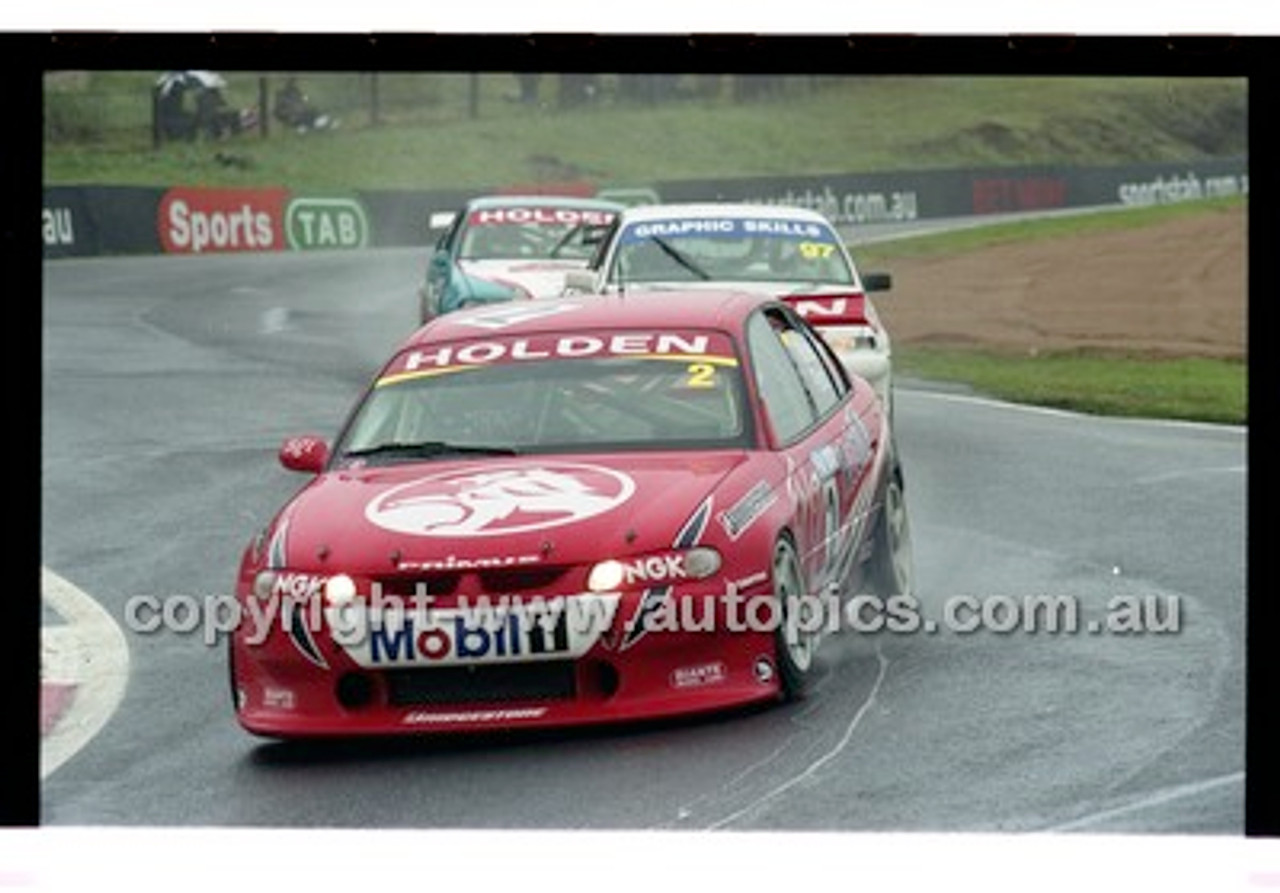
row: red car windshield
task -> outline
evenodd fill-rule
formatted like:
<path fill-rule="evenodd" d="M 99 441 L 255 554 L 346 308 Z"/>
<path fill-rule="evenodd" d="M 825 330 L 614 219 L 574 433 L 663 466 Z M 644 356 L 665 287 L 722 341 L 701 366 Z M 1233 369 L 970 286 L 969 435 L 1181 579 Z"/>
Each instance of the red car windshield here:
<path fill-rule="evenodd" d="M 372 387 L 340 440 L 335 455 L 339 462 L 345 459 L 402 461 L 466 451 L 533 453 L 645 449 L 741 447 L 751 443 L 752 429 L 739 363 L 725 335 L 684 332 L 549 336 L 437 345 L 404 354 Z"/>

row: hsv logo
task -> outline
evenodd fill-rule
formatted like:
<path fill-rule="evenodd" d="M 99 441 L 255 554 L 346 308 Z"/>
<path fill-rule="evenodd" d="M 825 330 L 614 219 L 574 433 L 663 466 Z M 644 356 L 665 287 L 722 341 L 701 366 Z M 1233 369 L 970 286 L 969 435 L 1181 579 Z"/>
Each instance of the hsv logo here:
<path fill-rule="evenodd" d="M 283 244 L 282 223 L 286 192 L 282 189 L 210 189 L 176 188 L 168 191 L 159 204 L 157 220 L 161 244 L 167 253 L 187 253 L 280 250 Z"/>
<path fill-rule="evenodd" d="M 425 477 L 389 490 L 368 504 L 364 513 L 370 522 L 389 531 L 413 535 L 448 538 L 498 536 L 552 528 L 595 517 L 624 503 L 634 493 L 635 483 L 628 475 L 604 467 L 575 463 L 549 463 L 541 465 L 515 465 L 492 467 L 483 472 L 455 471 Z"/>

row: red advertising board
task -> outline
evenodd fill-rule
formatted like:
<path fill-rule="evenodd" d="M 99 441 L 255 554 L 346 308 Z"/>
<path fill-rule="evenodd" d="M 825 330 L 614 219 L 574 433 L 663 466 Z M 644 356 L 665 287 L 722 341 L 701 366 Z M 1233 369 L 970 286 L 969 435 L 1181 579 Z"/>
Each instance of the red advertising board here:
<path fill-rule="evenodd" d="M 288 191 L 282 188 L 228 189 L 177 187 L 166 192 L 159 204 L 157 218 L 158 233 L 163 250 L 168 253 L 194 253 L 283 250 L 285 246 L 283 221 Z"/>
<path fill-rule="evenodd" d="M 1009 177 L 981 178 L 974 179 L 972 185 L 973 202 L 972 214 L 982 214 L 1025 211 L 1066 207 L 1067 203 L 1067 181 L 1060 177 L 1034 176 L 1011 176 Z"/>

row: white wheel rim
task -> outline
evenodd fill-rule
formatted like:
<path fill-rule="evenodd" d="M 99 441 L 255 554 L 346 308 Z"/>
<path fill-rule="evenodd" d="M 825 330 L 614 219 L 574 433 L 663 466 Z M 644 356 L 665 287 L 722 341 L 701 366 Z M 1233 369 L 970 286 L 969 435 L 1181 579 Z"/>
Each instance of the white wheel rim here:
<path fill-rule="evenodd" d="M 891 481 L 887 489 L 885 510 L 887 514 L 893 568 L 898 590 L 903 593 L 909 593 L 911 580 L 912 554 L 908 517 L 901 487 L 896 481 Z"/>
<path fill-rule="evenodd" d="M 803 672 L 808 670 L 812 662 L 814 649 L 812 635 L 801 631 L 788 622 L 787 610 L 791 600 L 802 595 L 798 565 L 794 551 L 789 544 L 781 544 L 775 553 L 774 566 L 775 595 L 779 600 L 781 621 L 783 625 L 783 638 L 789 659 L 796 668 Z"/>

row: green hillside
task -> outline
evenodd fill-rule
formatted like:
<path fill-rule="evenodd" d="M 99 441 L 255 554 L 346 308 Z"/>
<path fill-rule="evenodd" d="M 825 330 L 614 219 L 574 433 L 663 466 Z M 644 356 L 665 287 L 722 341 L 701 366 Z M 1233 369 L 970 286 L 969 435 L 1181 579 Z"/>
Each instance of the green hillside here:
<path fill-rule="evenodd" d="M 599 76 L 588 88 L 556 75 L 542 76 L 537 102 L 520 102 L 518 79 L 510 74 L 408 74 L 300 73 L 301 82 L 316 105 L 341 119 L 335 131 L 298 133 L 272 122 L 267 138 L 250 131 L 225 139 L 153 144 L 150 94 L 158 72 L 48 72 L 45 77 L 44 179 L 46 184 L 281 185 L 299 189 L 433 189 L 588 179 L 602 185 L 627 185 L 661 180 L 1055 163 L 1092 165 L 1138 161 L 1175 161 L 1247 154 L 1247 85 L 1244 79 L 1189 78 L 846 76 Z M 227 72 L 226 98 L 237 108 L 255 106 L 284 79 L 278 74 Z"/>

